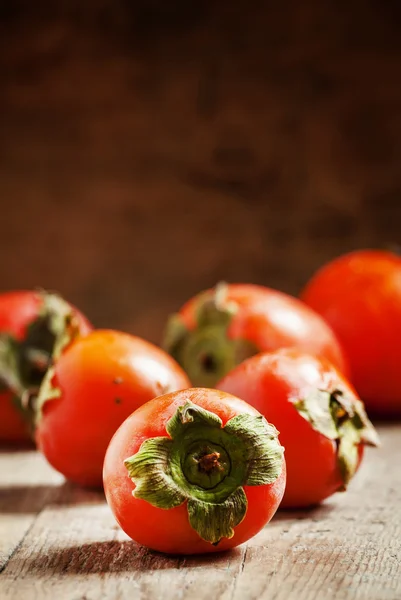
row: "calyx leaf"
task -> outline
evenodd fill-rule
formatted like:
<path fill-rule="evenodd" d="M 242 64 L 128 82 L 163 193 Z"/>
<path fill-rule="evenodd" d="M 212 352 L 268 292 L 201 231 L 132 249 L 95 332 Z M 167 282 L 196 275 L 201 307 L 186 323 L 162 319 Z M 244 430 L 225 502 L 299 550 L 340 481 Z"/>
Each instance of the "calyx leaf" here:
<path fill-rule="evenodd" d="M 223 282 L 219 282 L 211 292 L 206 292 L 198 304 L 196 314 L 196 319 L 199 327 L 210 326 L 215 325 L 228 327 L 232 318 L 238 310 L 238 305 L 234 302 L 229 302 L 227 299 L 227 284 Z"/>
<path fill-rule="evenodd" d="M 156 505 L 160 508 L 170 509 L 181 504 L 185 501 L 185 495 L 182 493 L 169 474 L 168 463 L 173 442 L 168 438 L 161 437 L 148 439 L 142 444 L 140 452 L 125 461 L 125 465 L 132 480 L 136 481 L 135 497 L 145 500 L 151 504 Z"/>
<path fill-rule="evenodd" d="M 54 385 L 55 370 L 52 365 L 47 371 L 43 379 L 37 396 L 35 401 L 34 420 L 34 424 L 36 427 L 42 417 L 43 407 L 46 402 L 57 399 L 61 397 L 62 393 L 60 388 Z"/>
<path fill-rule="evenodd" d="M 353 426 L 352 421 L 347 420 L 341 427 L 340 436 L 338 439 L 338 445 L 337 458 L 345 489 L 356 470 L 358 466 L 359 456 L 358 447 L 360 443 L 360 436 L 357 429 Z"/>
<path fill-rule="evenodd" d="M 222 420 L 216 414 L 206 410 L 195 404 L 189 402 L 178 408 L 176 412 L 166 425 L 166 432 L 173 438 L 184 434 L 185 430 L 189 424 L 195 425 L 200 424 L 204 424 L 211 427 L 222 428 Z"/>
<path fill-rule="evenodd" d="M 227 433 L 240 437 L 246 450 L 248 467 L 244 484 L 254 486 L 272 484 L 281 473 L 284 448 L 276 443 L 279 433 L 275 427 L 267 422 L 265 418 L 261 415 L 256 417 L 248 414 L 244 414 L 232 418 L 226 425 L 225 429 Z"/>
<path fill-rule="evenodd" d="M 212 544 L 216 545 L 224 538 L 231 539 L 234 535 L 234 528 L 244 519 L 247 509 L 247 501 L 246 494 L 241 486 L 236 491 L 231 494 L 226 500 L 218 504 L 201 502 L 195 499 L 188 500 L 188 509 L 189 521 L 192 528 L 196 530 L 200 537 Z"/>
<path fill-rule="evenodd" d="M 161 509 L 170 509 L 186 502 L 190 524 L 201 538 L 215 545 L 224 537 L 231 537 L 235 534 L 233 528 L 244 519 L 247 508 L 247 501 L 243 485 L 255 486 L 273 483 L 281 473 L 283 462 L 283 449 L 278 442 L 278 432 L 263 417 L 245 414 L 234 417 L 223 428 L 221 418 L 190 401 L 178 408 L 166 425 L 166 430 L 170 437 L 150 438 L 143 443 L 137 453 L 123 461 L 135 486 L 133 497 L 140 498 Z"/>
<path fill-rule="evenodd" d="M 307 397 L 293 402 L 300 415 L 308 421 L 314 429 L 326 437 L 336 442 L 337 446 L 337 460 L 343 482 L 342 489 L 346 489 L 347 485 L 357 470 L 359 459 L 358 448 L 360 444 L 366 444 L 374 446 L 380 445 L 377 433 L 367 415 L 363 403 L 358 399 L 346 393 L 340 389 L 328 390 L 314 389 Z"/>
<path fill-rule="evenodd" d="M 334 440 L 338 438 L 338 431 L 330 408 L 331 398 L 330 392 L 318 389 L 314 389 L 306 398 L 294 402 L 294 406 L 305 419 L 310 422 L 313 428 L 323 434 L 324 436 Z"/>
<path fill-rule="evenodd" d="M 55 293 L 42 292 L 42 305 L 39 317 L 44 319 L 50 332 L 54 337 L 54 341 L 51 356 L 52 361 L 56 361 L 66 346 L 70 344 L 80 333 L 80 329 L 78 320 L 70 304 L 63 299 L 62 297 Z"/>
<path fill-rule="evenodd" d="M 80 334 L 80 325 L 78 320 L 71 305 L 58 294 L 44 291 L 41 291 L 42 304 L 38 319 L 32 324 L 30 333 L 31 339 L 35 341 L 35 328 L 45 333 L 47 338 L 47 365 L 43 369 L 43 375 L 33 403 L 33 415 L 34 424 L 37 425 L 42 417 L 43 407 L 46 402 L 60 398 L 62 394 L 61 390 L 54 385 L 55 370 L 53 365 L 59 358 L 63 352 Z"/>
<path fill-rule="evenodd" d="M 11 336 L 7 334 L 0 334 L 0 380 L 2 388 L 11 390 L 16 396 L 20 396 L 24 390 L 24 386 L 19 371 L 17 354 L 18 352 L 18 342 Z"/>

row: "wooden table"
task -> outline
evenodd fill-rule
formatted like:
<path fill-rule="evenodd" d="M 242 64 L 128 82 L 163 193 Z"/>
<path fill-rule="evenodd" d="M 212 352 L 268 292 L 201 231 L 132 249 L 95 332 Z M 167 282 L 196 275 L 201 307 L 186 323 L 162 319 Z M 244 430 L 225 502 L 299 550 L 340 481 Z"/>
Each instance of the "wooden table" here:
<path fill-rule="evenodd" d="M 119 530 L 101 494 L 82 490 L 67 483 L 47 465 L 42 457 L 34 451 L 1 452 L 0 460 L 0 600 L 39 600 L 168 599 L 243 600 L 252 599 L 281 600 L 401 600 L 401 426 L 389 425 L 379 428 L 383 447 L 379 450 L 368 450 L 364 464 L 347 493 L 337 495 L 318 508 L 308 511 L 278 513 L 271 523 L 255 538 L 236 550 L 221 555 L 177 558 L 152 553 L 136 545 Z"/>

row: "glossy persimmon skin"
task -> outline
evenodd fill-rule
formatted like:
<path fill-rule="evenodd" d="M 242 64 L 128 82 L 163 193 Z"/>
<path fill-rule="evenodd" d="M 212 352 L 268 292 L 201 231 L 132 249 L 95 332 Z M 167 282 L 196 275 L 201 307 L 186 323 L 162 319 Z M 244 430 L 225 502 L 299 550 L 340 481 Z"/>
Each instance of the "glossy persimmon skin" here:
<path fill-rule="evenodd" d="M 264 415 L 267 420 L 275 425 L 279 432 L 279 440 L 284 447 L 287 467 L 287 485 L 281 506 L 294 508 L 314 506 L 340 489 L 343 484 L 337 461 L 337 452 L 336 443 L 312 428 L 311 424 L 301 415 L 293 405 L 293 401 L 301 399 L 317 388 L 321 390 L 333 390 L 339 387 L 353 397 L 356 397 L 355 391 L 337 369 L 324 359 L 304 353 L 296 349 L 283 349 L 273 353 L 263 353 L 250 358 L 234 369 L 217 384 L 217 388 L 238 396 L 242 398 Z M 360 444 L 360 459 L 364 447 Z"/>
<path fill-rule="evenodd" d="M 269 288 L 252 284 L 228 284 L 226 302 L 234 301 L 239 307 L 229 326 L 228 335 L 231 339 L 244 339 L 254 344 L 259 351 L 273 351 L 283 347 L 295 347 L 327 358 L 343 372 L 347 372 L 348 366 L 340 345 L 334 333 L 326 322 L 319 315 L 298 299 L 282 292 Z M 187 328 L 191 330 L 195 327 L 195 320 L 197 304 L 201 296 L 197 295 L 186 303 L 179 312 Z"/>
<path fill-rule="evenodd" d="M 342 256 L 326 265 L 315 274 L 302 293 L 302 299 L 328 321 L 339 338 L 346 353 L 350 367 L 350 377 L 370 414 L 382 416 L 401 416 L 401 392 L 400 381 L 401 345 L 401 257 L 389 252 L 369 250 L 361 250 Z"/>
<path fill-rule="evenodd" d="M 273 484 L 258 486 L 243 486 L 249 503 L 245 518 L 234 530 L 234 536 L 230 539 L 225 538 L 216 546 L 202 540 L 189 524 L 186 503 L 172 509 L 166 510 L 155 507 L 143 500 L 134 498 L 132 493 L 136 486 L 129 477 L 123 461 L 137 452 L 145 439 L 161 436 L 168 436 L 165 425 L 179 407 L 190 401 L 218 415 L 222 420 L 223 426 L 232 418 L 240 414 L 259 415 L 257 411 L 243 401 L 221 391 L 202 388 L 191 388 L 175 394 L 168 394 L 148 402 L 131 415 L 120 427 L 110 443 L 105 458 L 103 475 L 106 498 L 117 521 L 123 530 L 135 541 L 154 550 L 170 554 L 195 554 L 217 552 L 230 549 L 246 541 L 258 533 L 276 512 L 283 494 L 286 478 L 285 461 L 280 475 Z"/>
<path fill-rule="evenodd" d="M 18 341 L 23 341 L 28 327 L 38 316 L 42 305 L 42 297 L 39 292 L 27 290 L 18 290 L 0 294 L 0 334 L 9 334 Z M 13 395 L 8 389 L 0 393 L 0 443 L 13 444 L 32 443 L 31 435 L 21 413 L 12 402 Z M 80 329 L 83 334 L 88 333 L 92 328 L 86 317 L 75 308 L 71 307 L 78 321 Z"/>
<path fill-rule="evenodd" d="M 101 487 L 104 456 L 110 440 L 117 429 L 126 418 L 141 405 L 166 391 L 189 387 L 187 376 L 172 358 L 159 348 L 140 338 L 113 330 L 96 330 L 86 337 L 78 339 L 67 348 L 56 363 L 52 384 L 61 390 L 61 398 L 44 402 L 43 413 L 36 430 L 36 443 L 51 465 L 68 479 L 83 486 Z"/>

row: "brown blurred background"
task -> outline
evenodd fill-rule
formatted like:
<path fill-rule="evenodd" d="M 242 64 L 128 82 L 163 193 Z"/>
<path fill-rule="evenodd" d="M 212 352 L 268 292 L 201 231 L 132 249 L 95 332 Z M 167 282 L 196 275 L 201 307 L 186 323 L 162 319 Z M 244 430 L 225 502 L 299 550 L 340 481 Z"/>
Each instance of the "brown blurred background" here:
<path fill-rule="evenodd" d="M 166 316 L 190 295 L 220 279 L 231 281 L 255 281 L 295 293 L 319 265 L 339 253 L 360 247 L 401 243 L 401 2 L 383 0 L 254 2 L 122 0 L 0 1 L 0 196 L 1 206 L 0 289 L 40 286 L 57 289 L 81 307 L 97 325 L 124 328 L 158 342 Z"/>

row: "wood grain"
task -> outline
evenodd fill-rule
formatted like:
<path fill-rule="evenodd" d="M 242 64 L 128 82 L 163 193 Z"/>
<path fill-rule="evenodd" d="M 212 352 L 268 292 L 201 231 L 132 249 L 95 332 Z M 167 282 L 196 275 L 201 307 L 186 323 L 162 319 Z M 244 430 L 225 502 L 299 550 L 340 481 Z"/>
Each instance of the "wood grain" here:
<path fill-rule="evenodd" d="M 62 477 L 51 469 L 42 456 L 32 451 L 20 452 L 16 451 L 0 452 L 0 572 L 4 567 L 7 561 L 35 521 L 36 517 L 49 500 L 57 493 Z"/>
<path fill-rule="evenodd" d="M 5 539 L 8 550 L 2 549 L 3 567 L 0 577 L 0 597 L 5 600 L 43 600 L 50 599 L 71 600 L 126 599 L 151 600 L 160 598 L 187 600 L 260 600 L 398 600 L 401 596 L 401 472 L 399 468 L 401 449 L 401 426 L 380 427 L 382 446 L 379 450 L 369 450 L 361 470 L 346 494 L 337 495 L 312 511 L 279 512 L 270 524 L 246 545 L 221 555 L 196 557 L 169 557 L 147 551 L 128 539 L 115 523 L 102 494 L 82 490 L 68 484 L 61 484 L 58 475 L 54 474 L 36 453 L 4 454 L 0 456 L 2 496 L 1 544 Z"/>

